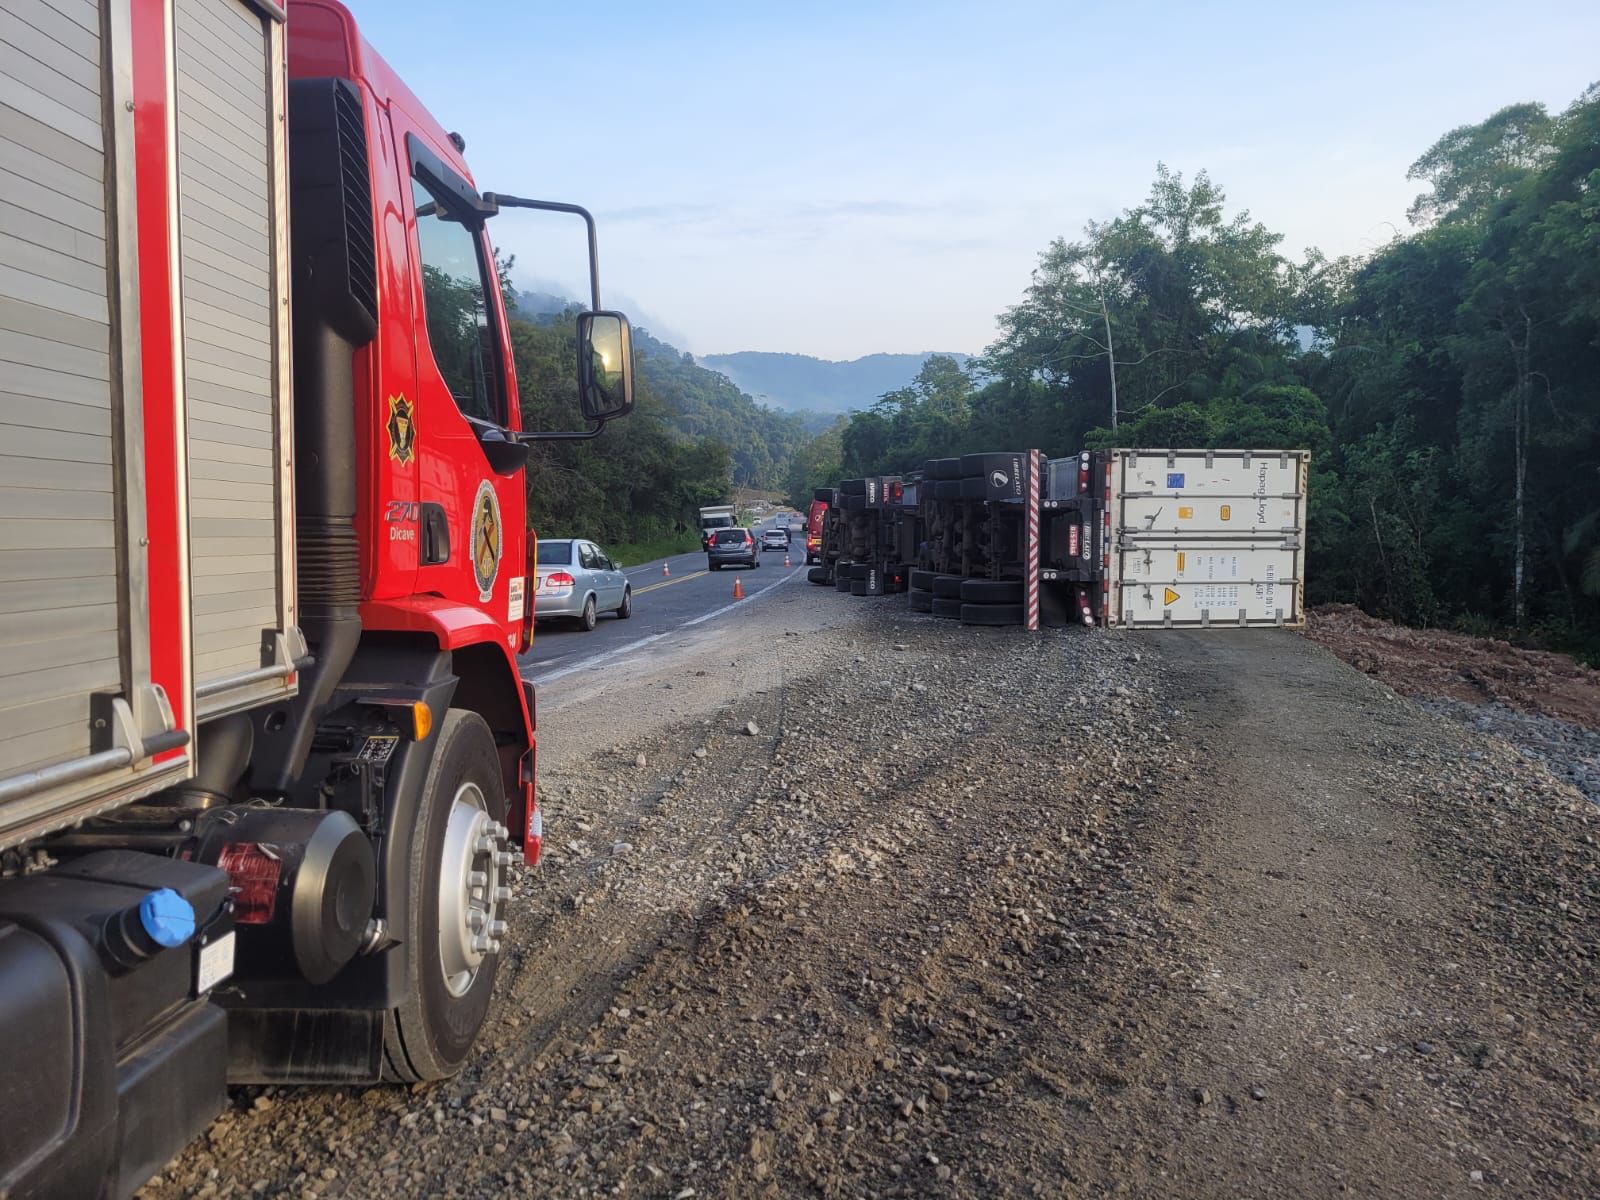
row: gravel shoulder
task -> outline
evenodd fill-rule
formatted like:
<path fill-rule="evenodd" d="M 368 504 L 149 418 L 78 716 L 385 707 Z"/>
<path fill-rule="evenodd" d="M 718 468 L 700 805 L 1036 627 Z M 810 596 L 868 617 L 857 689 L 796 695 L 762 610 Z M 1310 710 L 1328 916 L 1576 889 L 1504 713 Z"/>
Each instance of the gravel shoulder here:
<path fill-rule="evenodd" d="M 1595 1057 L 1600 818 L 1575 790 L 1495 737 L 1434 717 L 1300 637 L 1263 631 L 1136 637 L 1069 631 L 976 630 L 804 586 L 780 589 L 735 622 L 700 629 L 552 687 L 540 702 L 540 766 L 549 850 L 544 868 L 520 881 L 495 1025 L 463 1076 L 430 1089 L 238 1089 L 231 1111 L 141 1194 L 148 1200 L 195 1196 L 838 1196 L 1587 1195 L 1600 1190 L 1600 1068 Z"/>

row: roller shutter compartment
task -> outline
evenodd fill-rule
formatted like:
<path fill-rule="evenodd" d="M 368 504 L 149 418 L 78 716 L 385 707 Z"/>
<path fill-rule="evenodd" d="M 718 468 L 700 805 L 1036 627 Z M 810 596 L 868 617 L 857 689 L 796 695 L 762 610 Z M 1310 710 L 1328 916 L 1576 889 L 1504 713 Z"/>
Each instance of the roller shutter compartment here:
<path fill-rule="evenodd" d="M 98 9 L 93 0 L 60 0 L 51 7 L 0 5 L 0 251 L 0 778 L 90 754 L 90 692 L 120 690 L 123 684 L 118 628 L 115 424 L 106 173 L 110 159 L 102 124 L 103 60 Z"/>
<path fill-rule="evenodd" d="M 291 632 L 285 533 L 287 494 L 283 473 L 281 280 L 274 208 L 282 201 L 281 144 L 275 132 L 278 78 L 272 67 L 276 35 L 271 19 L 241 0 L 176 0 L 174 11 L 180 264 L 192 586 L 196 600 L 193 629 L 194 680 L 201 715 L 250 706 L 286 692 L 284 631 Z"/>

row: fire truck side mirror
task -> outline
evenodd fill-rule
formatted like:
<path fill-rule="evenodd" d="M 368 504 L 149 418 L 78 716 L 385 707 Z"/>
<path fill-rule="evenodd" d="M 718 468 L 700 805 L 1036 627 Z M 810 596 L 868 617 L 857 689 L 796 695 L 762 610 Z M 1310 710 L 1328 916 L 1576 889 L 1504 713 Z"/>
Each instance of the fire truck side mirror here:
<path fill-rule="evenodd" d="M 580 314 L 577 319 L 580 406 L 586 421 L 601 424 L 625 415 L 633 409 L 633 368 L 630 325 L 625 315 L 612 311 L 592 311 Z"/>

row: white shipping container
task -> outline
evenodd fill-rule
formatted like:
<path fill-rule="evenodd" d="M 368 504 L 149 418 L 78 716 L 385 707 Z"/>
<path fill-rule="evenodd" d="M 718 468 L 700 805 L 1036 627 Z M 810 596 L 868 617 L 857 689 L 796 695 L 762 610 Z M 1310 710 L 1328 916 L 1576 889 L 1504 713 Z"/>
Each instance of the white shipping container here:
<path fill-rule="evenodd" d="M 1106 623 L 1130 627 L 1303 626 L 1303 545 L 1299 538 L 1262 539 L 1233 541 L 1213 538 L 1193 541 L 1166 539 L 1125 540 L 1111 551 L 1113 572 Z"/>
<path fill-rule="evenodd" d="M 1306 476 L 1309 458 L 1307 451 L 1169 450 L 1130 450 L 1113 450 L 1108 500 L 1113 513 L 1113 538 L 1146 535 L 1186 537 L 1244 537 L 1300 535 L 1303 531 Z"/>

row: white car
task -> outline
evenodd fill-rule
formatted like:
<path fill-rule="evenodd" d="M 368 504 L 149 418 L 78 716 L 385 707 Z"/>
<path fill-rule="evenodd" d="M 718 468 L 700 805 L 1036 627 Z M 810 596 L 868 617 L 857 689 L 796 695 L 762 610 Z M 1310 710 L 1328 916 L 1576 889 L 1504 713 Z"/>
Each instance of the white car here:
<path fill-rule="evenodd" d="M 761 548 L 763 552 L 770 550 L 788 550 L 790 546 L 790 536 L 787 528 L 774 526 L 763 531 L 761 535 Z"/>
<path fill-rule="evenodd" d="M 631 588 L 621 567 L 593 542 L 580 539 L 540 539 L 537 548 L 537 585 L 533 599 L 535 619 L 574 618 L 585 631 L 594 629 L 600 613 L 614 612 L 619 619 L 631 618 Z"/>

